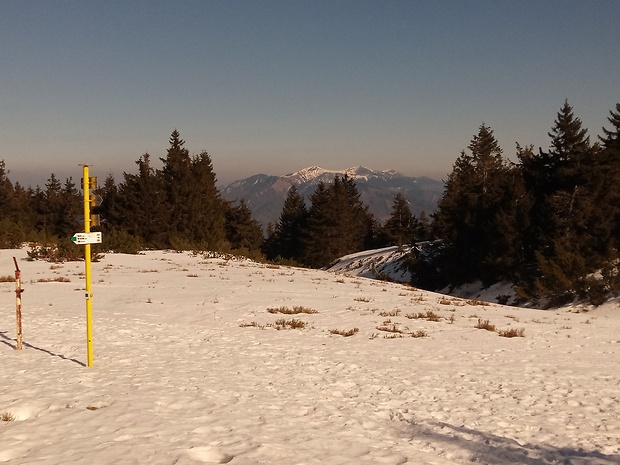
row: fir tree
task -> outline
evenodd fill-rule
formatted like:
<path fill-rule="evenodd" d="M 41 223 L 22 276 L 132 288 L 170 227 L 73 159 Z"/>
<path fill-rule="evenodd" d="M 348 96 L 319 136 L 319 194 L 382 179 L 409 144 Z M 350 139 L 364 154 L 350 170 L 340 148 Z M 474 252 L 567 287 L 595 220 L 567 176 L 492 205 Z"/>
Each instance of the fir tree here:
<path fill-rule="evenodd" d="M 262 245 L 263 237 L 261 226 L 252 216 L 251 211 L 243 199 L 238 205 L 229 207 L 226 213 L 226 237 L 232 249 L 244 249 L 248 251 L 258 251 Z"/>
<path fill-rule="evenodd" d="M 191 159 L 191 184 L 192 188 L 188 194 L 187 204 L 190 206 L 189 225 L 188 235 L 194 243 L 202 248 L 214 250 L 220 250 L 226 247 L 226 240 L 225 219 L 226 206 L 216 186 L 217 181 L 210 156 L 204 151 Z"/>
<path fill-rule="evenodd" d="M 0 160 L 0 247 L 5 248 L 19 247 L 27 238 L 27 233 L 30 229 L 30 204 L 29 199 L 19 184 L 13 185 L 8 177 L 9 170 L 6 169 L 4 160 Z"/>
<path fill-rule="evenodd" d="M 184 242 L 191 241 L 191 236 L 194 230 L 192 226 L 193 208 L 194 186 L 192 173 L 191 158 L 188 151 L 184 146 L 185 141 L 181 139 L 178 131 L 174 129 L 169 140 L 170 145 L 167 151 L 167 156 L 159 159 L 163 162 L 163 167 L 160 173 L 166 208 L 168 214 L 166 220 L 170 233 L 167 240 L 167 246 L 174 248 L 173 242 L 178 241 Z"/>
<path fill-rule="evenodd" d="M 272 234 L 268 234 L 269 243 L 266 247 L 266 251 L 268 258 L 273 259 L 280 257 L 284 259 L 291 260 L 300 261 L 302 254 L 302 246 L 301 237 L 306 225 L 308 214 L 308 210 L 304 200 L 294 184 L 289 189 L 277 224 L 274 229 Z"/>
<path fill-rule="evenodd" d="M 501 149 L 490 128 L 483 124 L 468 146 L 470 153 L 461 152 L 446 183 L 446 189 L 434 217 L 435 234 L 444 241 L 443 273 L 455 284 L 481 279 L 486 282 L 500 280 L 505 271 L 498 268 L 494 254 L 497 248 L 498 235 L 497 230 L 499 212 L 504 211 L 510 199 L 506 197 L 509 168 L 503 157 Z"/>
<path fill-rule="evenodd" d="M 360 195 L 353 180 L 346 176 L 342 178 L 336 177 L 333 184 L 328 188 L 321 182 L 311 197 L 311 205 L 308 215 L 307 226 L 302 237 L 303 253 L 303 262 L 312 267 L 321 267 L 344 255 L 363 250 L 366 244 L 371 242 L 374 222 L 372 217 L 368 212 L 368 208 L 360 199 Z"/>
<path fill-rule="evenodd" d="M 419 240 L 418 235 L 421 226 L 417 218 L 411 212 L 408 201 L 402 193 L 398 192 L 394 200 L 392 211 L 390 216 L 384 225 L 382 230 L 386 240 L 386 245 L 392 245 L 401 246 Z"/>
<path fill-rule="evenodd" d="M 533 199 L 530 220 L 531 226 L 526 243 L 529 249 L 527 253 L 537 270 L 533 278 L 537 295 L 557 303 L 561 303 L 585 292 L 585 275 L 601 266 L 607 238 L 602 228 L 594 235 L 597 215 L 595 205 L 601 171 L 597 167 L 597 148 L 590 146 L 588 135 L 579 118 L 575 117 L 569 103 L 565 103 L 558 113 L 551 132 L 551 145 L 548 152 L 539 151 L 538 155 L 524 154 L 520 156 L 525 185 Z"/>
<path fill-rule="evenodd" d="M 168 221 L 170 213 L 167 208 L 161 180 L 150 163 L 150 156 L 147 152 L 136 161 L 138 168 L 138 174 L 123 173 L 124 181 L 118 187 L 118 201 L 108 206 L 109 221 L 111 226 L 120 227 L 132 235 L 143 239 L 146 247 L 155 248 L 163 248 L 168 246 L 171 232 Z"/>

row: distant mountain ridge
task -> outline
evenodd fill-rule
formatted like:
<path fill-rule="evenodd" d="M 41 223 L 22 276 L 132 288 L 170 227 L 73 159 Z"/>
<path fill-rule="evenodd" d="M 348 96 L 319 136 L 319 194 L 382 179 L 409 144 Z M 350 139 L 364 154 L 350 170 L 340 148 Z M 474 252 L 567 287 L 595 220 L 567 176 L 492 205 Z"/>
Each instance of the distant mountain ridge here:
<path fill-rule="evenodd" d="M 390 215 L 396 193 L 401 192 L 409 200 L 412 213 L 419 215 L 423 210 L 428 214 L 433 212 L 444 191 L 444 183 L 425 177 L 410 177 L 393 170 L 377 171 L 361 166 L 349 168 L 345 170 L 328 170 L 315 165 L 290 174 L 279 176 L 260 174 L 236 181 L 224 187 L 221 191 L 223 198 L 230 201 L 244 200 L 252 211 L 253 215 L 265 228 L 270 223 L 276 224 L 279 219 L 286 196 L 291 186 L 295 185 L 298 191 L 306 200 L 309 207 L 309 199 L 320 182 L 331 184 L 336 176 L 342 177 L 346 175 L 354 179 L 361 198 L 375 218 L 383 223 Z"/>

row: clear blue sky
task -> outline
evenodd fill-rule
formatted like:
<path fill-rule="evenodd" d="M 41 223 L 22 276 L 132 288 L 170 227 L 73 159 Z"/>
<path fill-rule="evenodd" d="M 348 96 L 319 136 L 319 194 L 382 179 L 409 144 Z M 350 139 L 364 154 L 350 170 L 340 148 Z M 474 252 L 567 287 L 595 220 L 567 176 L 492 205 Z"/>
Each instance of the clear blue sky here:
<path fill-rule="evenodd" d="M 121 182 L 123 171 L 136 172 L 135 161 L 147 151 L 156 162 L 165 154 L 170 134 L 176 127 L 192 154 L 209 151 L 219 181 L 225 183 L 257 173 L 284 174 L 315 164 L 332 170 L 361 165 L 380 170 L 395 169 L 410 175 L 445 179 L 461 150 L 466 147 L 482 122 L 492 127 L 507 157 L 514 160 L 515 142 L 549 148 L 548 132 L 566 98 L 595 140 L 620 98 L 620 0 L 453 1 L 275 0 L 164 1 L 0 0 L 0 155 L 11 172 L 8 177 L 25 185 L 44 185 L 49 176 L 81 178 L 80 162 L 92 164 L 91 173 L 102 178 L 111 173 Z"/>

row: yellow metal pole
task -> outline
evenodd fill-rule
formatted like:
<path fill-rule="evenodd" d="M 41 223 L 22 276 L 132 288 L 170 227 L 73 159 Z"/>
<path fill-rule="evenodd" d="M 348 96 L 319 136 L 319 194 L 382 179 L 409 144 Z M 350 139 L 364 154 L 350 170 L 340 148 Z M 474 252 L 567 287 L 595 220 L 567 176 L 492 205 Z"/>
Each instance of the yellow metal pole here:
<path fill-rule="evenodd" d="M 85 264 L 85 286 L 87 337 L 87 364 L 89 367 L 93 365 L 93 339 L 92 316 L 92 288 L 91 265 L 91 244 L 84 244 Z M 89 166 L 83 164 L 83 181 L 84 203 L 84 233 L 90 233 L 90 199 Z"/>

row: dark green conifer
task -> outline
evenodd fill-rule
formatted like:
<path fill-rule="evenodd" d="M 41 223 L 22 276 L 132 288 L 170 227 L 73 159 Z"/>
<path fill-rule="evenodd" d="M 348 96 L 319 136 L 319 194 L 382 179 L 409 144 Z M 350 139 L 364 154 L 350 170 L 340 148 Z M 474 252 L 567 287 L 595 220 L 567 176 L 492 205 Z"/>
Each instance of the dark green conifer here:
<path fill-rule="evenodd" d="M 252 212 L 243 199 L 237 205 L 229 207 L 226 212 L 226 238 L 230 244 L 231 249 L 244 249 L 248 251 L 258 251 L 262 245 L 263 239 L 262 229 L 259 223 L 252 216 Z"/>
<path fill-rule="evenodd" d="M 303 251 L 301 237 L 306 225 L 308 213 L 304 198 L 300 195 L 295 185 L 292 185 L 289 189 L 277 224 L 274 229 L 272 234 L 268 234 L 269 242 L 266 247 L 266 251 L 268 258 L 273 259 L 280 257 L 284 259 L 291 260 L 300 261 Z"/>
<path fill-rule="evenodd" d="M 444 252 L 442 271 L 452 283 L 457 284 L 480 279 L 485 282 L 500 280 L 505 270 L 499 269 L 494 253 L 498 247 L 498 215 L 506 209 L 506 205 L 510 200 L 507 196 L 509 166 L 503 157 L 501 149 L 490 128 L 483 124 L 468 146 L 470 153 L 463 151 L 455 163 L 452 171 L 447 180 L 444 194 L 438 205 L 438 209 L 434 217 L 435 234 L 444 241 Z"/>

